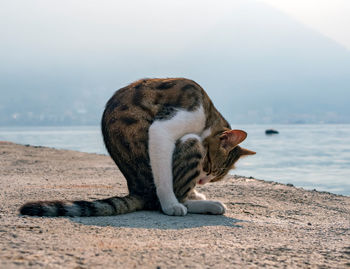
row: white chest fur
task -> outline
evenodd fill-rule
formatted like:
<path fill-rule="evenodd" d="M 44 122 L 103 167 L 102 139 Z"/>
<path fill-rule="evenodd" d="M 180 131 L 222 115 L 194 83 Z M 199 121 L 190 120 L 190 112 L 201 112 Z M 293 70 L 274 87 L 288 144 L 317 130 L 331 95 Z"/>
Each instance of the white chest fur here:
<path fill-rule="evenodd" d="M 179 110 L 170 120 L 159 120 L 154 122 L 149 129 L 149 154 L 153 176 L 157 191 L 157 194 L 164 213 L 171 215 L 185 215 L 188 209 L 178 202 L 173 191 L 172 166 L 172 156 L 174 149 L 176 140 L 185 135 L 185 134 L 194 133 L 201 136 L 204 130 L 206 120 L 204 110 L 201 105 L 198 109 L 192 112 L 183 110 Z"/>

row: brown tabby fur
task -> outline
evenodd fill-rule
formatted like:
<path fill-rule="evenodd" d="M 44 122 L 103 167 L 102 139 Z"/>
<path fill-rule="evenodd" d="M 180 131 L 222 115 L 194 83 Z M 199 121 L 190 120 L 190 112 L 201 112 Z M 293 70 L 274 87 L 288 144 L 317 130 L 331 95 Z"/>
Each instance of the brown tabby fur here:
<path fill-rule="evenodd" d="M 127 180 L 129 195 L 125 197 L 114 197 L 90 202 L 86 201 L 64 202 L 59 201 L 26 203 L 20 210 L 21 214 L 48 216 L 88 216 L 121 214 L 143 209 L 154 210 L 160 209 L 160 204 L 156 192 L 148 151 L 149 127 L 155 121 L 170 120 L 175 114 L 177 109 L 189 111 L 194 111 L 201 105 L 206 116 L 205 129 L 211 128 L 211 134 L 201 142 L 191 139 L 182 143 L 178 139 L 173 156 L 173 175 L 174 193 L 180 202 L 185 201 L 192 193 L 201 170 L 215 176 L 214 181 L 222 179 L 242 155 L 249 155 L 254 153 L 235 145 L 231 148 L 222 148 L 222 137 L 224 132 L 230 130 L 230 125 L 216 109 L 205 91 L 196 82 L 182 78 L 170 78 L 168 79 L 145 79 L 137 81 L 119 90 L 111 97 L 106 106 L 102 119 L 102 132 L 107 150 Z"/>

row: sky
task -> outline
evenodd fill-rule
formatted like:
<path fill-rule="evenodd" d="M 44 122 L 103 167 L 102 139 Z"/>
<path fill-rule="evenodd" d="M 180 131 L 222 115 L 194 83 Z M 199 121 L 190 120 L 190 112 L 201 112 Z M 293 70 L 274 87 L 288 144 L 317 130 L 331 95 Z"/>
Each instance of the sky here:
<path fill-rule="evenodd" d="M 145 19 L 145 15 L 141 12 L 145 10 L 148 3 L 154 6 L 159 6 L 162 10 L 162 5 L 167 4 L 174 11 L 172 15 L 168 9 L 168 15 L 175 18 L 176 24 L 181 24 L 181 20 L 176 19 L 186 16 L 186 12 L 199 12 L 206 17 L 206 27 L 214 23 L 224 16 L 222 6 L 227 7 L 225 12 L 230 12 L 231 8 L 236 5 L 235 1 L 222 0 L 216 1 L 214 6 L 212 0 L 191 0 L 187 1 L 183 0 L 173 1 L 156 0 L 144 1 L 137 0 L 131 1 L 108 1 L 104 0 L 100 1 L 83 0 L 69 1 L 65 0 L 59 1 L 53 1 L 33 0 L 29 1 L 21 0 L 4 0 L 0 3 L 2 7 L 0 13 L 4 23 L 2 29 L 6 34 L 6 26 L 10 23 L 14 26 L 22 26 L 30 30 L 35 25 L 44 28 L 46 23 L 54 28 L 66 25 L 79 21 L 79 17 L 83 17 L 84 21 L 96 22 L 96 24 L 115 23 L 121 18 L 127 23 L 131 25 Z M 286 13 L 306 25 L 335 40 L 350 50 L 350 33 L 349 29 L 350 21 L 350 1 L 346 0 L 256 0 L 270 5 Z M 129 10 L 134 10 L 135 17 L 130 17 Z M 155 9 L 150 15 L 152 17 L 157 17 L 157 13 Z M 61 17 L 52 24 L 51 20 Z M 191 21 L 191 25 L 195 25 L 197 21 Z M 26 34 L 30 35 L 31 31 Z M 177 12 L 181 9 L 181 13 Z M 10 26 L 7 30 L 11 30 Z"/>
<path fill-rule="evenodd" d="M 218 108 L 231 120 L 247 123 L 276 122 L 280 123 L 301 122 L 350 122 L 350 109 L 345 101 L 350 95 L 350 15 L 350 1 L 340 0 L 293 0 L 147 0 L 120 1 L 110 0 L 62 0 L 58 1 L 36 0 L 2 0 L 0 11 L 0 124 L 98 124 L 105 103 L 114 91 L 137 79 L 147 77 L 185 77 L 193 79 L 203 86 Z"/>
<path fill-rule="evenodd" d="M 350 50 L 350 0 L 259 0 L 281 10 L 306 25 L 329 37 Z"/>

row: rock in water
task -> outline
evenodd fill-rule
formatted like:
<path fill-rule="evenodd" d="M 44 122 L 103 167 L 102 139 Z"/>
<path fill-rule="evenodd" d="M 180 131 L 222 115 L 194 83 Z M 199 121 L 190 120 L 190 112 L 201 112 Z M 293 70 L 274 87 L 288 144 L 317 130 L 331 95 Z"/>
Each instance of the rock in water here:
<path fill-rule="evenodd" d="M 278 134 L 280 133 L 276 130 L 272 129 L 269 129 L 265 130 L 265 134 L 267 135 Z"/>

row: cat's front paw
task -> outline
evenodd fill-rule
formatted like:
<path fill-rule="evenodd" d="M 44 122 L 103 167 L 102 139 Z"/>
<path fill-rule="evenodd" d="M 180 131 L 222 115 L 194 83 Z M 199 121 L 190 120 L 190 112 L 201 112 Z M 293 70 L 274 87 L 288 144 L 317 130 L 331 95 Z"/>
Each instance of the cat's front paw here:
<path fill-rule="evenodd" d="M 208 208 L 209 213 L 217 215 L 221 215 L 225 213 L 227 208 L 226 207 L 222 202 L 218 201 L 210 201 Z"/>
<path fill-rule="evenodd" d="M 162 207 L 163 212 L 168 215 L 175 216 L 185 216 L 187 213 L 187 209 L 183 204 L 179 203 L 173 204 L 172 204 Z"/>

